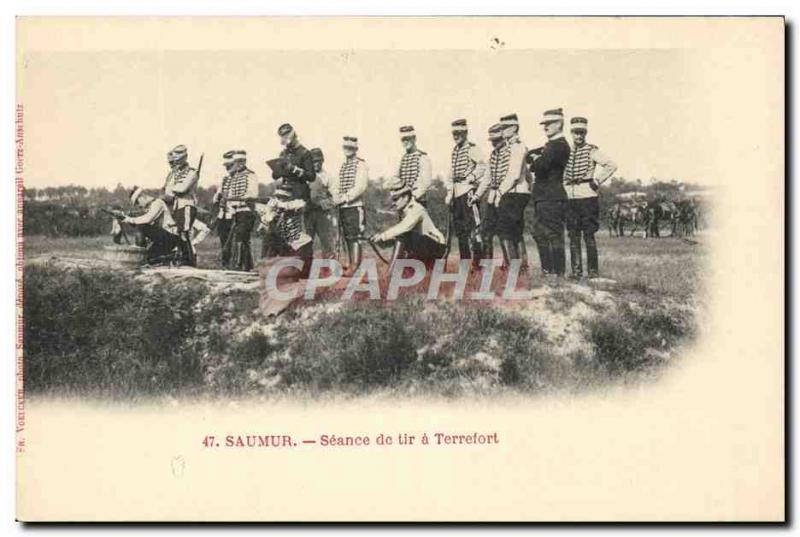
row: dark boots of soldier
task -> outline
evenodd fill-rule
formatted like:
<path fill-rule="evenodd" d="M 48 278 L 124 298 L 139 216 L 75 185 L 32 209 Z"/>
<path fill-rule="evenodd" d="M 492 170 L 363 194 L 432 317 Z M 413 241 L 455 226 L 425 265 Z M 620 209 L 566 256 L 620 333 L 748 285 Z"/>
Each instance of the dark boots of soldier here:
<path fill-rule="evenodd" d="M 571 271 L 570 278 L 574 280 L 579 280 L 582 276 L 583 271 L 582 268 L 582 253 L 581 248 L 580 235 L 574 235 L 570 234 L 570 253 Z"/>
<path fill-rule="evenodd" d="M 470 245 L 470 241 L 468 236 L 459 236 L 458 240 L 460 259 L 469 259 L 472 257 Z"/>
<path fill-rule="evenodd" d="M 546 275 L 553 273 L 553 260 L 550 247 L 548 243 L 544 239 L 536 240 L 536 243 L 540 260 L 542 273 Z"/>
<path fill-rule="evenodd" d="M 527 272 L 529 268 L 528 259 L 527 249 L 524 238 L 521 238 L 517 243 L 517 248 L 518 256 L 521 260 L 520 268 L 520 272 L 523 273 Z"/>
<path fill-rule="evenodd" d="M 553 272 L 560 277 L 564 277 L 566 265 L 566 260 L 564 243 L 563 238 L 560 241 L 558 240 L 552 243 L 551 247 L 553 264 Z"/>
<path fill-rule="evenodd" d="M 584 234 L 584 241 L 586 245 L 587 255 L 587 260 L 588 278 L 596 278 L 599 276 L 598 255 L 596 241 L 593 233 Z"/>
<path fill-rule="evenodd" d="M 352 254 L 351 265 L 350 269 L 352 274 L 356 271 L 361 263 L 362 259 L 361 243 L 357 240 L 352 241 L 349 249 Z"/>
<path fill-rule="evenodd" d="M 492 259 L 494 256 L 494 238 L 491 236 L 484 237 L 483 254 L 483 259 Z"/>
<path fill-rule="evenodd" d="M 502 268 L 507 271 L 511 266 L 511 260 L 518 259 L 518 255 L 515 241 L 503 239 L 501 241 L 501 245 L 504 263 Z"/>
<path fill-rule="evenodd" d="M 473 270 L 479 270 L 481 267 L 480 260 L 484 258 L 483 246 L 482 242 L 476 241 L 472 244 L 472 264 L 471 266 Z"/>

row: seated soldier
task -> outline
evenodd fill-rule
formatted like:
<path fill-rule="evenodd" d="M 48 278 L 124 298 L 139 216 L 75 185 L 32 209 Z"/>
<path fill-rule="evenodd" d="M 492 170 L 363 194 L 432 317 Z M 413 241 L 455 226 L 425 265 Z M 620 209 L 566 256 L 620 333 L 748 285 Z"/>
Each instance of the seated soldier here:
<path fill-rule="evenodd" d="M 381 233 L 373 235 L 370 240 L 376 243 L 385 243 L 395 240 L 390 266 L 399 258 L 416 259 L 425 263 L 428 268 L 432 267 L 435 260 L 443 257 L 446 249 L 444 236 L 436 227 L 424 206 L 412 196 L 412 187 L 405 185 L 402 181 L 395 179 L 388 186 L 394 208 L 398 211 L 401 221 Z"/>
<path fill-rule="evenodd" d="M 179 244 L 178 228 L 166 203 L 161 199 L 145 193 L 138 187 L 134 187 L 130 195 L 131 203 L 145 210 L 144 214 L 135 217 L 129 216 L 125 217 L 122 222 L 136 226 L 149 243 L 147 247 L 147 262 L 152 265 L 169 263 L 174 257 L 174 251 Z"/>

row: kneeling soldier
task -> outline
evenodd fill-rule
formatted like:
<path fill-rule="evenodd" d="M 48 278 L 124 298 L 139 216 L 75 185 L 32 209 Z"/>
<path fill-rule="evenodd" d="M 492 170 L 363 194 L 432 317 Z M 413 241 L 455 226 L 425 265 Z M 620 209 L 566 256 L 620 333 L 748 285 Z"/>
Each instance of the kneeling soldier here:
<path fill-rule="evenodd" d="M 225 153 L 223 157 L 227 174 L 222 180 L 219 188 L 214 197 L 214 202 L 220 205 L 217 226 L 222 247 L 222 263 L 224 268 L 233 270 L 250 271 L 253 267 L 253 262 L 250 244 L 251 233 L 255 223 L 255 217 L 252 206 L 258 195 L 258 182 L 254 172 L 246 167 L 246 152 L 242 150 L 233 150 Z"/>
<path fill-rule="evenodd" d="M 599 186 L 609 178 L 616 170 L 616 164 L 600 152 L 597 146 L 586 142 L 588 121 L 584 118 L 574 117 L 570 122 L 574 146 L 569 156 L 564 173 L 564 182 L 568 198 L 567 204 L 566 225 L 570 243 L 571 277 L 579 280 L 582 276 L 582 257 L 581 236 L 586 247 L 589 278 L 598 277 L 598 254 L 594 235 L 599 229 L 599 205 L 598 196 Z M 652 219 L 653 213 L 649 207 L 644 214 Z M 645 222 L 645 230 L 650 231 L 650 222 Z"/>
<path fill-rule="evenodd" d="M 167 202 L 171 204 L 172 215 L 177 225 L 180 238 L 181 256 L 181 263 L 192 266 L 196 266 L 196 255 L 191 239 L 191 232 L 197 213 L 195 192 L 198 180 L 198 171 L 189 166 L 187 147 L 180 145 L 170 151 L 167 155 L 168 163 L 171 169 L 165 181 L 164 191 Z"/>
<path fill-rule="evenodd" d="M 178 228 L 165 201 L 145 193 L 138 187 L 134 187 L 130 195 L 131 204 L 145 209 L 145 213 L 135 217 L 128 216 L 121 220 L 125 223 L 135 225 L 149 243 L 147 247 L 147 262 L 152 265 L 169 263 L 173 257 L 173 252 L 179 244 Z"/>
<path fill-rule="evenodd" d="M 486 170 L 486 165 L 476 144 L 467 140 L 467 123 L 464 118 L 452 122 L 452 133 L 455 144 L 451 157 L 451 169 L 446 186 L 447 192 L 445 202 L 451 209 L 453 227 L 458 240 L 460 259 L 473 259 L 473 266 L 477 267 L 482 256 L 480 234 L 474 244 L 474 253 L 471 247 L 472 238 L 477 226 L 481 224 L 481 218 L 478 202 L 488 187 L 490 178 Z"/>
<path fill-rule="evenodd" d="M 413 197 L 413 190 L 403 182 L 395 179 L 388 185 L 394 208 L 399 212 L 400 222 L 380 233 L 373 235 L 370 240 L 377 243 L 384 243 L 395 240 L 394 250 L 390 262 L 390 267 L 397 258 L 417 259 L 423 262 L 430 268 L 436 260 L 442 258 L 446 248 L 444 236 L 436 227 L 424 206 Z"/>
<path fill-rule="evenodd" d="M 362 197 L 368 185 L 368 169 L 365 161 L 357 156 L 358 146 L 358 141 L 356 137 L 346 136 L 343 141 L 343 151 L 346 158 L 340 168 L 338 182 L 332 189 L 333 202 L 338 208 L 338 216 L 340 239 L 345 241 L 348 255 L 348 264 L 344 274 L 352 274 L 361 263 L 362 254 L 359 240 L 365 232 L 366 216 Z"/>
<path fill-rule="evenodd" d="M 285 180 L 280 180 L 276 185 L 274 193 L 259 213 L 262 222 L 267 228 L 269 233 L 273 238 L 271 246 L 271 256 L 280 257 L 297 257 L 303 260 L 304 267 L 301 271 L 301 277 L 307 277 L 313 255 L 313 239 L 306 231 L 304 220 L 304 213 L 307 203 L 302 199 L 298 198 L 292 186 Z"/>

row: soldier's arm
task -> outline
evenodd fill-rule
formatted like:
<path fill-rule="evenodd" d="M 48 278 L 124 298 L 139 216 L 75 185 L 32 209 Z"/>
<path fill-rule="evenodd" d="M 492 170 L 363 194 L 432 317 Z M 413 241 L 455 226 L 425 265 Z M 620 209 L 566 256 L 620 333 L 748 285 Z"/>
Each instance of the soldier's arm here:
<path fill-rule="evenodd" d="M 416 204 L 415 206 L 406 211 L 402 220 L 393 226 L 378 235 L 378 241 L 389 241 L 411 230 L 422 220 L 424 208 Z"/>
<path fill-rule="evenodd" d="M 244 196 L 246 200 L 253 200 L 259 198 L 259 183 L 258 178 L 254 172 L 248 178 L 248 182 L 246 191 Z"/>
<path fill-rule="evenodd" d="M 192 169 L 184 178 L 175 181 L 172 186 L 172 192 L 176 194 L 183 194 L 189 192 L 193 186 L 198 182 L 198 176 L 196 170 Z"/>
<path fill-rule="evenodd" d="M 428 155 L 421 155 L 419 161 L 420 168 L 418 177 L 413 190 L 413 194 L 414 198 L 419 199 L 427 192 L 431 185 L 432 181 L 431 161 Z"/>
<path fill-rule="evenodd" d="M 368 170 L 365 162 L 361 162 L 358 166 L 353 187 L 345 194 L 344 199 L 345 202 L 351 202 L 363 195 L 367 188 L 368 182 Z"/>
<path fill-rule="evenodd" d="M 617 169 L 617 164 L 598 149 L 594 149 L 590 155 L 592 159 L 597 165 L 599 169 L 594 178 L 595 182 L 599 185 L 603 183 L 613 175 Z"/>
<path fill-rule="evenodd" d="M 313 159 L 310 153 L 307 150 L 301 159 L 300 164 L 291 166 L 289 172 L 293 178 L 309 182 L 313 182 L 316 176 L 314 169 Z"/>
<path fill-rule="evenodd" d="M 141 225 L 149 224 L 156 220 L 160 216 L 163 211 L 164 205 L 161 203 L 153 202 L 148 207 L 147 211 L 142 215 L 134 217 L 126 217 L 123 221 L 130 224 Z"/>
<path fill-rule="evenodd" d="M 470 158 L 475 164 L 473 169 L 467 177 L 467 181 L 473 184 L 477 185 L 477 189 L 481 191 L 478 195 L 480 196 L 488 187 L 489 183 L 488 165 L 486 163 L 481 152 L 476 145 L 470 149 L 469 156 Z M 481 186 L 484 182 L 486 183 L 483 189 L 481 190 Z"/>

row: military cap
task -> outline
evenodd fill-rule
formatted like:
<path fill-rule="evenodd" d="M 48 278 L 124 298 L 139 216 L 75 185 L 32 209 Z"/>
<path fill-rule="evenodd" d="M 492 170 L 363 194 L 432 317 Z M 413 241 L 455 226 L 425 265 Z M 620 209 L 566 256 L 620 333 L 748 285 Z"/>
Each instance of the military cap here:
<path fill-rule="evenodd" d="M 519 122 L 517 114 L 513 113 L 508 115 L 507 115 L 500 118 L 500 122 L 504 127 L 511 126 L 519 126 Z"/>
<path fill-rule="evenodd" d="M 573 117 L 570 122 L 572 131 L 581 130 L 586 131 L 588 126 L 588 120 L 583 117 Z"/>
<path fill-rule="evenodd" d="M 230 150 L 223 154 L 223 158 L 226 163 L 235 161 L 240 160 L 246 160 L 246 151 L 242 150 Z"/>
<path fill-rule="evenodd" d="M 550 123 L 556 121 L 563 121 L 563 112 L 562 108 L 556 108 L 558 109 L 553 109 L 545 111 L 543 117 L 542 121 L 540 121 L 540 124 L 545 124 Z"/>
<path fill-rule="evenodd" d="M 399 131 L 401 139 L 410 138 L 410 137 L 414 137 L 417 135 L 413 126 L 407 125 L 408 126 L 404 126 L 400 127 Z"/>
<path fill-rule="evenodd" d="M 455 132 L 467 132 L 467 123 L 466 119 L 456 119 L 451 123 L 452 131 Z"/>
<path fill-rule="evenodd" d="M 187 149 L 185 145 L 178 145 L 167 153 L 168 160 L 172 162 L 181 160 L 186 158 L 188 154 Z"/>
<path fill-rule="evenodd" d="M 285 136 L 293 132 L 295 130 L 294 129 L 291 124 L 287 123 L 285 123 L 280 126 L 278 130 L 278 134 L 281 136 Z"/>
<path fill-rule="evenodd" d="M 359 148 L 358 147 L 358 138 L 353 136 L 344 136 L 343 139 L 343 147 L 347 147 L 355 149 Z"/>
<path fill-rule="evenodd" d="M 496 123 L 490 127 L 488 132 L 490 140 L 494 140 L 502 138 L 505 126 L 501 123 Z"/>

